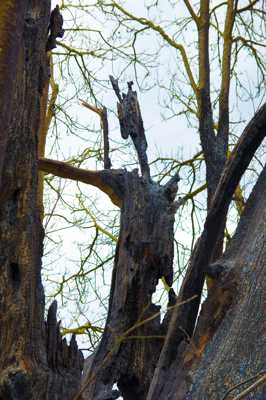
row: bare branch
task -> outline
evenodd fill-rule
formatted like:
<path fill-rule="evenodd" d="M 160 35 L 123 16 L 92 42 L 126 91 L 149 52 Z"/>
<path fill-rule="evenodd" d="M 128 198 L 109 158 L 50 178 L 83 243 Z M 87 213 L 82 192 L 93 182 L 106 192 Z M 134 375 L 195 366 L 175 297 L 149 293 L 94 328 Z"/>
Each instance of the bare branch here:
<path fill-rule="evenodd" d="M 86 101 L 81 100 L 81 104 L 85 107 L 96 113 L 100 116 L 102 131 L 103 129 L 104 149 L 104 169 L 110 169 L 112 164 L 109 155 L 109 129 L 108 124 L 107 111 L 106 107 L 100 108 L 98 108 L 85 102 Z"/>
<path fill-rule="evenodd" d="M 183 289 L 181 289 L 182 299 L 186 292 L 185 298 L 191 295 L 190 291 L 193 286 L 193 280 L 195 286 L 191 293 L 199 295 L 198 302 L 200 298 L 202 288 L 199 287 L 199 281 L 203 286 L 204 276 L 204 268 L 210 263 L 217 239 L 219 236 L 224 217 L 227 213 L 230 202 L 242 176 L 249 164 L 254 154 L 266 135 L 266 102 L 259 110 L 248 124 L 239 140 L 226 164 L 218 186 L 213 199 L 210 210 L 205 221 L 204 230 L 197 247 L 192 257 L 191 266 L 188 270 L 188 274 L 184 281 Z M 190 326 L 183 326 L 188 333 L 192 334 L 198 310 L 198 308 L 193 311 L 194 317 L 194 323 Z M 197 286 L 197 292 L 193 292 Z M 190 287 L 186 288 L 187 283 Z M 192 314 L 188 317 L 191 319 Z"/>
<path fill-rule="evenodd" d="M 235 20 L 235 11 L 234 0 L 229 0 L 227 3 L 227 8 L 223 36 L 224 43 L 223 48 L 222 64 L 222 68 L 221 75 L 222 75 L 221 86 L 219 96 L 219 116 L 217 137 L 220 139 L 219 144 L 223 147 L 224 159 L 226 158 L 226 152 L 228 143 L 229 129 L 229 95 L 231 76 L 230 77 L 231 69 L 232 43 L 232 33 Z"/>
<path fill-rule="evenodd" d="M 110 169 L 112 165 L 111 162 L 109 155 L 109 129 L 108 124 L 107 111 L 106 107 L 103 107 L 101 116 L 101 120 L 103 132 L 104 146 L 104 168 L 106 169 Z"/>
<path fill-rule="evenodd" d="M 222 2 L 214 7 L 211 11 L 210 13 L 210 17 L 214 12 L 215 14 L 216 10 L 225 5 L 227 5 L 227 1 L 223 1 L 225 2 Z"/>
<path fill-rule="evenodd" d="M 255 380 L 255 381 L 252 385 L 248 387 L 248 389 L 259 381 L 255 378 L 259 378 L 260 383 L 261 382 L 260 380 L 261 378 L 265 379 L 266 377 L 266 371 L 262 370 L 257 374 L 235 385 L 228 390 L 225 395 L 222 399 L 222 400 L 226 400 L 226 399 L 229 395 L 231 392 L 240 387 L 243 386 L 243 385 Z M 262 374 L 262 378 L 261 376 Z"/>
<path fill-rule="evenodd" d="M 39 159 L 38 164 L 39 170 L 44 171 L 42 172 L 50 173 L 56 176 L 81 182 L 94 186 L 98 188 L 103 192 L 108 195 L 111 200 L 116 206 L 121 207 L 122 203 L 123 193 L 123 170 L 112 170 L 92 171 L 74 167 L 64 162 L 47 159 Z"/>
<path fill-rule="evenodd" d="M 120 93 L 120 89 L 118 84 L 118 80 L 116 79 L 111 75 L 109 77 L 114 91 L 120 103 L 122 103 L 122 98 Z"/>
<path fill-rule="evenodd" d="M 199 92 L 197 100 L 198 101 L 199 117 L 199 130 L 201 143 L 206 163 L 206 170 L 208 185 L 208 204 L 211 197 L 218 182 L 221 170 L 219 172 L 218 164 L 220 160 L 214 156 L 217 145 L 213 126 L 214 126 L 211 102 L 210 87 L 210 67 L 209 44 L 209 36 L 210 18 L 209 1 L 201 0 L 200 5 L 200 19 L 198 27 L 198 42 L 199 46 L 198 50 L 199 66 Z"/>
<path fill-rule="evenodd" d="M 177 42 L 169 36 L 161 26 L 157 25 L 152 21 L 146 18 L 136 16 L 129 12 L 124 8 L 116 2 L 112 1 L 111 3 L 106 4 L 106 6 L 110 6 L 116 8 L 126 16 L 135 21 L 143 25 L 148 27 L 154 31 L 160 34 L 160 35 L 168 44 L 176 49 L 180 52 L 183 63 L 190 83 L 195 95 L 199 94 L 198 93 L 198 87 L 195 81 L 187 55 L 186 51 L 183 45 Z"/>
<path fill-rule="evenodd" d="M 192 18 L 198 26 L 199 20 L 199 18 L 194 11 L 194 10 L 189 0 L 184 0 L 184 2 Z"/>
<path fill-rule="evenodd" d="M 237 9 L 237 13 L 239 13 L 252 9 L 253 7 L 259 0 L 254 0 L 252 1 L 248 4 L 249 5 L 243 7 L 239 9 Z"/>
<path fill-rule="evenodd" d="M 90 110 L 94 112 L 101 117 L 101 109 L 96 107 L 96 106 L 90 104 L 81 99 L 80 100 L 82 105 Z"/>
<path fill-rule="evenodd" d="M 258 379 L 251 385 L 241 392 L 240 394 L 233 398 L 233 400 L 237 400 L 244 399 L 248 393 L 252 392 L 253 391 L 260 385 L 264 384 L 266 380 L 266 375 L 264 372 L 264 375 Z"/>

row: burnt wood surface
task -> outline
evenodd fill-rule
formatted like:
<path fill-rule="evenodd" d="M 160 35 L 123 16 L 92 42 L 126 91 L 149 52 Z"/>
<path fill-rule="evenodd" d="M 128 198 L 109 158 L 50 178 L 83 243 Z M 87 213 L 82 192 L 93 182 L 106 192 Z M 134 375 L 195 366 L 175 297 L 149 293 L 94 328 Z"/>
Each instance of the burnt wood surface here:
<path fill-rule="evenodd" d="M 247 203 L 236 232 L 228 248 L 223 257 L 210 266 L 210 270 L 215 268 L 217 279 L 202 307 L 195 333 L 191 339 L 183 342 L 176 353 L 175 360 L 167 370 L 160 369 L 157 374 L 156 388 L 152 383 L 148 399 L 191 400 L 204 399 L 221 399 L 232 400 L 259 377 L 265 378 L 265 361 L 266 357 L 265 336 L 266 332 L 265 321 L 266 288 L 265 281 L 266 243 L 266 167 L 265 167 Z M 265 379 L 244 398 L 258 400 L 266 399 Z M 235 386 L 235 390 L 229 390 Z"/>
<path fill-rule="evenodd" d="M 124 400 L 140 400 L 175 399 L 180 400 L 215 399 L 228 394 L 230 398 L 241 391 L 240 387 L 229 393 L 233 386 L 265 370 L 265 327 L 262 320 L 265 315 L 265 260 L 266 168 L 261 174 L 247 204 L 233 240 L 222 258 L 216 260 L 228 207 L 235 189 L 255 152 L 265 136 L 266 126 L 266 104 L 261 108 L 248 125 L 226 165 L 227 121 L 220 121 L 219 136 L 214 135 L 209 94 L 209 70 L 200 77 L 203 85 L 197 94 L 200 107 L 200 134 L 207 165 L 208 195 L 208 213 L 203 232 L 195 248 L 178 297 L 170 289 L 169 294 L 169 309 L 163 321 L 160 320 L 160 307 L 151 302 L 159 279 L 163 278 L 170 287 L 173 281 L 174 216 L 179 203 L 175 201 L 179 176 L 175 175 L 163 187 L 151 180 L 147 154 L 147 143 L 137 95 L 129 81 L 127 93 L 121 95 L 117 80 L 110 78 L 118 100 L 118 114 L 122 138 L 132 138 L 138 157 L 141 172 L 110 169 L 107 118 L 104 127 L 104 171 L 85 171 L 59 161 L 42 159 L 38 161 L 37 156 L 41 96 L 49 75 L 46 51 L 52 34 L 53 43 L 62 30 L 62 20 L 59 14 L 57 31 L 50 25 L 49 40 L 47 34 L 50 18 L 50 1 L 14 0 L 0 6 L 2 22 L 0 26 L 0 201 L 0 400 L 101 400 L 116 399 L 121 393 Z M 37 202 L 38 168 L 42 171 L 94 185 L 107 194 L 115 204 L 121 208 L 121 223 L 113 270 L 108 313 L 104 332 L 97 350 L 87 360 L 82 378 L 83 357 L 73 336 L 69 344 L 61 337 L 56 302 L 51 303 L 45 322 L 44 315 L 44 295 L 41 279 L 41 263 L 43 234 Z M 201 63 L 208 65 L 208 2 L 202 2 L 199 22 Z M 196 323 L 205 273 L 215 280 Z M 250 395 L 250 399 L 265 399 L 265 386 L 260 385 Z M 119 391 L 112 388 L 116 382 Z"/>
<path fill-rule="evenodd" d="M 160 323 L 160 307 L 152 303 L 152 295 L 155 291 L 159 278 L 164 277 L 170 287 L 173 283 L 173 231 L 175 208 L 173 204 L 173 197 L 169 197 L 168 192 L 165 188 L 155 183 L 150 182 L 138 175 L 137 171 L 124 173 L 124 194 L 121 215 L 120 235 L 116 251 L 109 304 L 109 310 L 103 337 L 84 380 L 84 398 L 98 400 L 108 398 L 114 383 L 118 385 L 124 399 L 145 399 L 164 338 L 163 324 Z M 175 181 L 172 185 L 177 189 Z"/>
<path fill-rule="evenodd" d="M 45 82 L 49 74 L 45 49 L 50 15 L 50 1 L 22 1 L 2 2 L 0 9 L 5 9 L 6 14 L 1 13 L 0 34 L 1 49 L 0 56 L 1 74 L 0 97 L 1 106 L 0 115 L 0 199 L 0 378 L 0 400 L 39 400 L 70 399 L 78 389 L 80 381 L 83 362 L 83 355 L 79 352 L 74 336 L 69 345 L 59 335 L 59 324 L 56 319 L 56 303 L 52 305 L 48 313 L 48 321 L 44 322 L 44 293 L 41 281 L 41 264 L 43 233 L 37 203 L 37 186 L 38 174 L 37 163 L 38 129 L 40 117 L 40 99 Z"/>
<path fill-rule="evenodd" d="M 265 137 L 266 133 L 266 103 L 258 111 L 246 127 L 225 167 L 211 204 L 211 207 L 206 219 L 203 232 L 194 248 L 189 265 L 178 296 L 178 301 L 182 302 L 196 296 L 196 298 L 173 310 L 166 339 L 151 386 L 148 399 L 155 400 L 159 393 L 167 393 L 169 383 L 165 377 L 169 375 L 171 370 L 175 370 L 181 361 L 182 356 L 178 350 L 179 345 L 182 348 L 186 342 L 192 335 L 194 330 L 200 304 L 202 290 L 206 273 L 213 276 L 217 274 L 217 266 L 212 268 L 210 265 L 214 251 L 222 229 L 224 220 L 233 194 L 243 174 L 251 160 L 255 152 Z M 180 352 L 183 354 L 184 350 Z"/>

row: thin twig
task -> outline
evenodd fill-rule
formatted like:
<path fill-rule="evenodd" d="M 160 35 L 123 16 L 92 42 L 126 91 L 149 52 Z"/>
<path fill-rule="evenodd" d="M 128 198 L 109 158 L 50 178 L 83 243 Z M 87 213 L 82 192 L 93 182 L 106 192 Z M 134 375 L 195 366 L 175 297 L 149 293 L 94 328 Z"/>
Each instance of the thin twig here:
<path fill-rule="evenodd" d="M 255 382 L 239 394 L 235 397 L 234 396 L 233 400 L 238 400 L 242 398 L 243 398 L 243 396 L 247 394 L 252 390 L 254 389 L 261 383 L 265 380 L 266 380 L 266 371 L 264 370 L 262 371 L 261 371 L 257 374 L 235 385 L 228 390 L 222 400 L 226 400 L 226 399 L 231 392 L 249 382 L 259 377 L 263 374 L 263 376 L 255 381 Z"/>

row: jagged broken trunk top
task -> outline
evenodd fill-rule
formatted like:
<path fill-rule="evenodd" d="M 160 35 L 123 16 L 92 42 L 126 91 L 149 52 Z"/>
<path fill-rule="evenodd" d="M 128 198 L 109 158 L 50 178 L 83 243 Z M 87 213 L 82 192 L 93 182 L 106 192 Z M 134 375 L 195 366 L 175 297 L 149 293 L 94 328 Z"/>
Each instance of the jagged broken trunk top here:
<path fill-rule="evenodd" d="M 114 265 L 108 316 L 103 337 L 97 352 L 91 364 L 90 371 L 86 378 L 88 386 L 84 398 L 89 399 L 104 399 L 110 391 L 116 381 L 124 399 L 145 399 L 163 341 L 164 325 L 160 323 L 160 307 L 152 303 L 152 295 L 155 291 L 159 278 L 164 277 L 170 287 L 173 279 L 173 244 L 174 234 L 173 230 L 175 209 L 173 201 L 166 188 L 139 177 L 137 171 L 123 173 L 124 187 L 123 205 L 121 211 L 121 224 Z"/>

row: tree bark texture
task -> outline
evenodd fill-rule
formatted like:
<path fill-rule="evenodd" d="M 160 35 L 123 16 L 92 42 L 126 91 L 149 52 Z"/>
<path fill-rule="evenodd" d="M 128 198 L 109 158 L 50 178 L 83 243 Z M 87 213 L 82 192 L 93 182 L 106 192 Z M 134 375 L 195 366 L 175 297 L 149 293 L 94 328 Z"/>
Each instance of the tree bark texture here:
<path fill-rule="evenodd" d="M 207 300 L 203 305 L 199 322 L 195 335 L 195 343 L 199 351 L 199 356 L 194 365 L 190 365 L 190 393 L 193 398 L 213 398 L 218 392 L 220 397 L 224 396 L 231 387 L 265 370 L 266 349 L 265 342 L 266 329 L 265 322 L 266 289 L 265 285 L 266 241 L 266 169 L 265 167 L 250 197 L 232 242 L 222 258 L 212 267 L 222 270 L 221 275 Z M 265 384 L 249 395 L 249 398 L 258 400 L 266 398 L 266 388 Z M 234 391 L 227 399 L 233 398 L 243 387 Z"/>
<path fill-rule="evenodd" d="M 186 277 L 177 298 L 171 288 L 168 306 L 172 306 L 161 323 L 159 307 L 151 302 L 159 279 L 163 277 L 170 288 L 173 280 L 173 232 L 178 176 L 174 176 L 164 187 L 151 181 L 146 151 L 147 145 L 138 100 L 130 81 L 127 95 L 121 97 L 117 81 L 113 79 L 113 86 L 119 101 L 118 108 L 122 138 L 131 137 L 138 155 L 141 172 L 121 170 L 84 171 L 62 163 L 44 159 L 37 162 L 38 136 L 40 121 L 40 105 L 44 87 L 49 75 L 46 49 L 51 1 L 39 0 L 11 1 L 0 4 L 0 202 L 0 400 L 47 400 L 66 399 L 106 400 L 117 398 L 119 394 L 112 389 L 116 382 L 124 400 L 182 399 L 186 400 L 231 398 L 243 388 L 239 387 L 228 393 L 233 386 L 265 370 L 265 327 L 262 320 L 265 315 L 265 288 L 263 284 L 265 261 L 266 168 L 262 173 L 250 197 L 233 240 L 222 258 L 213 263 L 215 249 L 224 225 L 225 217 L 233 192 L 255 151 L 265 136 L 265 104 L 250 123 L 219 177 L 225 160 L 224 147 L 218 158 L 214 154 L 210 164 L 220 172 L 210 178 L 212 195 L 209 199 L 209 211 L 202 235 L 194 251 Z M 88 359 L 81 389 L 80 384 L 83 359 L 73 336 L 69 345 L 60 337 L 60 323 L 56 319 L 57 304 L 53 301 L 44 322 L 44 295 L 41 280 L 41 262 L 43 234 L 38 207 L 38 165 L 41 170 L 76 179 L 100 187 L 121 209 L 121 225 L 113 271 L 107 321 L 102 339 L 96 352 Z M 200 89 L 202 111 L 200 131 L 206 141 L 211 131 L 209 146 L 214 143 L 209 92 L 209 75 L 205 72 Z M 200 24 L 203 51 L 208 43 L 208 8 L 205 1 L 201 1 L 202 14 Z M 215 280 L 196 323 L 202 288 L 206 272 Z M 266 396 L 265 386 L 261 385 L 249 395 L 251 399 L 263 400 Z M 208 53 L 205 52 L 202 62 L 208 62 Z"/>
<path fill-rule="evenodd" d="M 160 323 L 160 307 L 152 303 L 152 295 L 155 291 L 159 278 L 164 277 L 170 287 L 173 283 L 173 230 L 175 209 L 172 198 L 167 188 L 148 181 L 138 175 L 137 171 L 132 172 L 123 172 L 123 203 L 121 211 L 121 223 L 119 240 L 117 247 L 113 273 L 108 315 L 105 329 L 101 343 L 92 362 L 84 383 L 87 387 L 84 394 L 84 398 L 98 400 L 110 398 L 110 394 L 114 383 L 117 384 L 125 400 L 136 399 L 145 400 L 162 344 L 165 332 L 164 323 Z"/>
<path fill-rule="evenodd" d="M 1 176 L 0 191 L 0 323 L 0 400 L 60 399 L 69 399 L 78 388 L 82 365 L 82 357 L 73 338 L 69 346 L 59 335 L 59 324 L 56 320 L 56 303 L 50 307 L 46 324 L 44 320 L 44 295 L 41 279 L 41 264 L 43 233 L 37 205 L 37 161 L 38 131 L 40 116 L 40 100 L 45 81 L 49 74 L 45 49 L 50 12 L 50 1 L 4 1 L 0 6 L 0 35 L 1 39 L 0 66 L 1 74 L 0 97 L 1 106 L 0 123 L 0 172 Z"/>
<path fill-rule="evenodd" d="M 168 378 L 163 385 L 162 391 L 147 399 L 155 399 L 159 398 L 180 400 L 213 399 L 222 399 L 231 400 L 248 385 L 238 387 L 226 396 L 230 388 L 259 374 L 265 372 L 266 349 L 265 344 L 265 315 L 266 293 L 265 287 L 266 235 L 266 169 L 265 167 L 250 197 L 236 232 L 229 247 L 222 258 L 211 266 L 218 278 L 202 307 L 196 330 L 190 341 L 179 348 L 178 362 L 174 363 L 168 371 Z M 243 398 L 262 400 L 266 398 L 266 388 L 265 382 Z"/>
<path fill-rule="evenodd" d="M 121 225 L 114 266 L 107 322 L 101 342 L 97 350 L 87 361 L 82 386 L 74 399 L 99 400 L 115 399 L 119 394 L 113 390 L 113 383 L 117 384 L 125 400 L 190 399 L 204 398 L 209 399 L 226 392 L 235 384 L 239 383 L 241 373 L 238 362 L 227 368 L 227 358 L 221 366 L 217 360 L 217 379 L 211 381 L 211 368 L 206 375 L 204 369 L 214 361 L 209 356 L 208 348 L 212 348 L 212 341 L 236 305 L 239 314 L 233 317 L 240 322 L 243 315 L 241 305 L 246 292 L 238 282 L 242 282 L 241 269 L 233 266 L 241 256 L 242 236 L 248 234 L 240 225 L 238 231 L 244 230 L 234 238 L 235 253 L 230 247 L 224 257 L 231 253 L 230 269 L 222 260 L 213 263 L 216 246 L 222 232 L 229 205 L 240 179 L 266 134 L 266 104 L 264 104 L 246 127 L 226 164 L 211 203 L 202 234 L 193 252 L 178 298 L 171 289 L 169 293 L 169 309 L 162 324 L 159 318 L 159 308 L 150 301 L 159 278 L 163 277 L 170 287 L 172 283 L 173 241 L 173 231 L 174 215 L 178 204 L 174 201 L 177 189 L 178 175 L 173 176 L 164 187 L 152 182 L 145 170 L 141 169 L 142 177 L 136 171 L 112 170 L 95 172 L 75 169 L 62 163 L 44 159 L 38 163 L 44 171 L 71 178 L 79 176 L 81 180 L 99 187 L 121 206 Z M 137 133 L 137 126 L 143 128 L 142 124 L 136 124 L 139 107 L 127 107 L 125 94 L 123 103 L 119 102 L 123 116 L 122 133 L 127 113 Z M 261 202 L 250 206 L 255 201 L 252 195 L 241 221 L 245 219 L 252 208 L 260 210 L 265 192 L 261 193 L 265 178 L 263 173 L 254 190 Z M 196 325 L 202 290 L 206 273 L 215 283 L 208 296 Z M 255 361 L 250 357 L 243 380 L 261 372 L 261 361 L 265 355 L 262 350 Z M 264 257 L 250 264 L 249 285 L 254 285 L 251 271 L 255 271 L 255 265 L 261 270 L 264 261 Z M 228 337 L 225 330 L 216 352 L 222 352 Z M 250 236 L 245 242 L 246 256 L 253 245 L 257 246 Z M 224 370 L 223 380 L 219 381 L 218 377 L 220 368 Z M 130 84 L 128 94 L 137 101 Z M 260 238 L 260 247 L 265 252 L 264 238 Z M 252 333 L 247 347 L 253 349 Z M 227 381 L 226 369 L 231 371 L 232 377 Z M 118 83 L 114 81 L 114 85 L 119 99 Z M 265 208 L 261 218 L 265 225 Z M 252 320 L 246 314 L 246 320 L 252 324 Z M 250 217 L 256 225 L 255 214 Z M 258 347 L 263 347 L 261 337 Z M 197 379 L 204 377 L 200 385 Z M 109 179 L 103 179 L 108 172 Z M 192 387 L 194 374 L 195 388 Z M 230 332 L 229 337 L 236 340 Z M 229 341 L 228 348 L 234 344 Z"/>
<path fill-rule="evenodd" d="M 174 309 L 164 346 L 153 378 L 148 397 L 149 400 L 155 400 L 160 396 L 167 398 L 174 398 L 174 392 L 169 392 L 169 387 L 172 387 L 172 382 L 171 373 L 175 374 L 180 365 L 181 375 L 177 383 L 181 386 L 184 370 L 183 366 L 187 351 L 186 342 L 189 338 L 194 344 L 192 337 L 196 322 L 203 284 L 206 273 L 218 282 L 223 269 L 219 263 L 211 264 L 213 257 L 212 255 L 215 250 L 215 245 L 219 239 L 220 232 L 233 194 L 238 184 L 241 177 L 266 134 L 266 104 L 264 104 L 252 119 L 245 129 L 227 163 L 224 170 L 212 202 L 212 206 L 205 221 L 204 230 L 192 254 L 190 264 L 185 277 L 178 297 L 181 302 L 196 295 L 196 299 L 181 306 L 181 307 Z M 219 301 L 220 292 L 216 285 L 212 292 L 217 296 L 216 302 Z M 236 298 L 236 293 L 231 291 L 230 296 Z M 210 325 L 214 318 L 211 314 L 209 321 Z M 180 328 L 187 334 L 185 335 L 180 332 Z M 198 351 L 196 345 L 194 345 L 194 350 Z M 262 219 L 265 220 L 265 215 L 262 215 Z M 215 319 L 219 318 L 216 314 Z M 199 318 L 198 323 L 202 320 Z M 261 246 L 265 246 L 264 242 Z M 214 301 L 213 296 L 211 301 Z"/>

